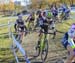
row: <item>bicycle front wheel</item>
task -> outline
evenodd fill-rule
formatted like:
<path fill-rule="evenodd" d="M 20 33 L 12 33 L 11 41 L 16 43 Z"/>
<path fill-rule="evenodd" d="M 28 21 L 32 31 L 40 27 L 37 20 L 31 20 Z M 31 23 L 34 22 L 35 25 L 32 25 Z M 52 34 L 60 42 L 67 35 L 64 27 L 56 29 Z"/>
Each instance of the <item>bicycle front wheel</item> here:
<path fill-rule="evenodd" d="M 44 47 L 42 51 L 41 52 L 41 58 L 43 62 L 46 60 L 48 53 L 48 40 L 45 40 L 44 45 Z"/>

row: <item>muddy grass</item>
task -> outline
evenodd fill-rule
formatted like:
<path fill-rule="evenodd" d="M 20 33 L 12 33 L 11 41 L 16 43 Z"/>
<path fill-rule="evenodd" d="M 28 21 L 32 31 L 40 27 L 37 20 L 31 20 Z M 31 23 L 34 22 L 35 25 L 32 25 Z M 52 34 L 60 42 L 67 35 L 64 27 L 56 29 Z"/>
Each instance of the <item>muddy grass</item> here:
<path fill-rule="evenodd" d="M 58 31 L 55 39 L 53 41 L 52 36 L 52 35 L 49 36 L 48 41 L 49 48 L 48 55 L 47 59 L 45 63 L 54 63 L 60 58 L 67 59 L 63 57 L 67 57 L 67 53 L 66 48 L 65 50 L 61 43 L 61 39 L 66 31 L 68 30 L 70 26 L 74 21 L 70 20 L 68 21 L 65 22 L 60 24 L 61 23 L 57 24 L 56 28 Z M 32 57 L 36 54 L 35 51 L 35 47 L 37 43 L 38 39 L 38 33 L 36 32 L 32 32 L 34 33 L 28 34 L 25 38 L 24 36 L 24 40 L 22 44 L 22 45 L 26 52 L 28 57 L 31 61 L 33 63 L 41 63 L 41 57 L 40 56 L 35 58 L 36 57 Z M 1 40 L 0 38 L 0 63 L 16 63 L 14 62 L 15 60 L 15 59 L 12 53 L 10 48 L 12 41 L 9 41 L 8 36 L 7 38 L 5 34 L 2 36 L 0 36 Z M 19 60 L 22 62 L 20 63 L 24 63 L 23 57 L 19 51 L 18 50 L 17 54 L 19 58 Z M 5 32 L 7 31 L 2 31 L 0 34 Z"/>
<path fill-rule="evenodd" d="M 57 33 L 58 38 L 57 36 L 53 41 L 52 36 L 51 34 L 49 38 L 48 37 L 49 41 L 48 40 L 49 47 L 48 56 L 46 62 L 47 63 L 52 63 L 52 60 L 54 62 L 55 59 L 55 61 L 61 58 L 66 55 L 67 55 L 67 52 L 62 45 L 60 41 L 61 41 L 61 38 L 63 34 L 62 34 L 58 32 Z M 35 52 L 35 48 L 37 43 L 38 37 L 38 33 L 34 32 L 36 33 L 33 33 L 29 35 L 28 35 L 24 38 L 24 42 L 22 43 L 23 47 L 23 49 L 24 47 L 27 53 L 28 57 L 33 58 L 31 61 L 33 63 L 40 63 L 41 61 L 41 57 L 40 56 L 35 58 L 32 57 L 36 54 Z M 54 59 L 54 60 L 53 60 L 53 59 Z"/>

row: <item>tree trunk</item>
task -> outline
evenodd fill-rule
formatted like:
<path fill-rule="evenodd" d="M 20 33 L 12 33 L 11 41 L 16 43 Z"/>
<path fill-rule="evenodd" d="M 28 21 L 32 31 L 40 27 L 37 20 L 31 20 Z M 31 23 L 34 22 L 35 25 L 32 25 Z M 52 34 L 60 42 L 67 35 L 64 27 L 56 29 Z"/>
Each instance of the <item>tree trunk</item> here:
<path fill-rule="evenodd" d="M 71 0 L 72 2 L 72 6 L 73 4 L 73 0 Z"/>
<path fill-rule="evenodd" d="M 70 6 L 72 5 L 71 0 L 69 0 Z"/>

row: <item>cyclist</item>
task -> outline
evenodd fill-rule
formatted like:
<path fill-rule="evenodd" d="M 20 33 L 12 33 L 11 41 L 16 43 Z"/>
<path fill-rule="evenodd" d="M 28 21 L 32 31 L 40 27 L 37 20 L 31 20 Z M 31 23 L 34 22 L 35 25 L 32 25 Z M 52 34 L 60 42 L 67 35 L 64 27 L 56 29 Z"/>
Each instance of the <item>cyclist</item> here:
<path fill-rule="evenodd" d="M 26 26 L 25 27 L 24 22 L 22 18 L 22 16 L 19 12 L 18 17 L 18 19 L 16 21 L 14 26 L 15 30 L 15 31 L 18 35 L 15 36 L 18 37 L 19 34 L 20 36 L 21 37 L 17 39 L 20 39 L 20 44 L 23 40 L 24 34 L 25 34 Z"/>
<path fill-rule="evenodd" d="M 57 8 L 53 7 L 51 10 L 54 17 L 56 17 L 58 15 L 58 11 Z"/>
<path fill-rule="evenodd" d="M 70 16 L 70 9 L 68 7 L 65 11 L 65 20 L 69 18 Z"/>
<path fill-rule="evenodd" d="M 34 25 L 34 29 L 35 31 L 38 26 L 38 19 L 39 13 L 37 12 L 39 11 L 35 12 L 35 16 Z"/>
<path fill-rule="evenodd" d="M 34 26 L 35 14 L 34 12 L 31 12 L 29 16 L 26 21 L 27 23 L 28 21 L 28 29 L 29 31 L 31 27 L 32 29 L 32 26 Z"/>
<path fill-rule="evenodd" d="M 66 4 L 62 4 L 64 5 L 61 5 L 62 12 L 60 16 L 62 17 L 60 18 L 66 20 L 69 15 L 70 11 L 67 5 Z"/>
<path fill-rule="evenodd" d="M 45 13 L 44 11 L 40 13 L 39 16 L 38 21 L 39 19 L 39 25 L 41 29 L 40 30 L 39 37 L 38 46 L 40 43 L 41 38 L 42 32 L 41 34 L 42 30 L 46 35 L 48 32 L 48 22 L 46 16 L 46 11 Z"/>
<path fill-rule="evenodd" d="M 62 40 L 62 43 L 65 48 L 66 48 L 69 53 L 69 55 L 67 59 L 66 63 L 72 63 L 72 61 L 75 57 L 75 23 L 73 24 L 72 25 L 68 32 L 66 32 Z"/>
<path fill-rule="evenodd" d="M 51 11 L 53 16 L 54 22 L 55 20 L 55 23 L 58 18 L 58 11 L 57 7 L 53 6 L 51 9 Z"/>
<path fill-rule="evenodd" d="M 43 10 L 39 10 L 37 21 L 37 26 L 39 26 L 39 20 L 40 16 L 43 16 L 41 15 L 42 11 Z"/>
<path fill-rule="evenodd" d="M 49 10 L 47 14 L 47 19 L 49 26 L 48 25 L 49 30 L 52 30 L 53 32 L 53 39 L 55 39 L 56 34 L 55 23 L 52 17 L 54 16 L 52 14 Z"/>

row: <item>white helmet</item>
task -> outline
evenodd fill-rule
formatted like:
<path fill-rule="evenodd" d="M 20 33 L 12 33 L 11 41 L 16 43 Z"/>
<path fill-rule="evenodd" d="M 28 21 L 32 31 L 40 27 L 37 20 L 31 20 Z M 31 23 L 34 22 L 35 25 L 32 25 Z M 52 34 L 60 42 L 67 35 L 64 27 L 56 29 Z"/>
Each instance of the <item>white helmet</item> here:
<path fill-rule="evenodd" d="M 22 14 L 18 15 L 18 18 L 21 19 L 22 19 Z"/>
<path fill-rule="evenodd" d="M 73 38 L 74 36 L 75 38 L 75 24 L 72 24 L 72 25 L 69 31 L 68 32 L 69 37 Z"/>

